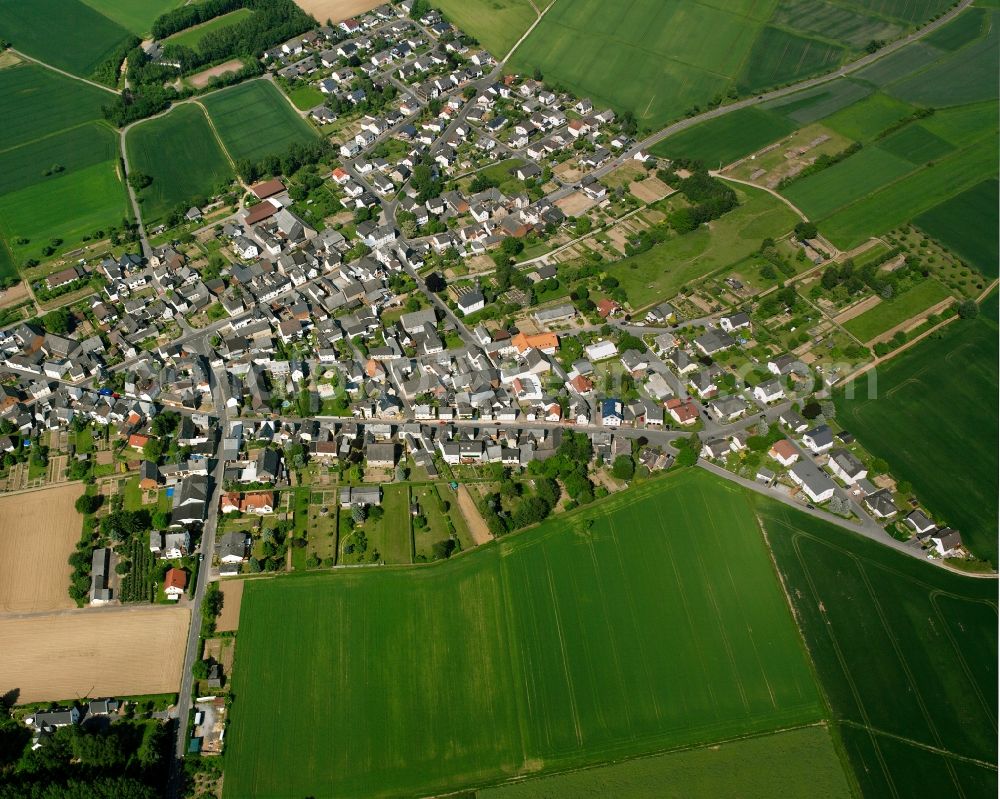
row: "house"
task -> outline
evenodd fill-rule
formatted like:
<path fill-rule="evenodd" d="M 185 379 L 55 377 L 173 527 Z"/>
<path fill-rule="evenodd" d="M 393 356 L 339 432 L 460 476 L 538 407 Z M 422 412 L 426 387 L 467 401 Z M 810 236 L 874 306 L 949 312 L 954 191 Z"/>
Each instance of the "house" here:
<path fill-rule="evenodd" d="M 543 333 L 528 335 L 522 333 L 518 333 L 509 340 L 511 345 L 521 356 L 532 349 L 536 349 L 545 354 L 551 355 L 555 353 L 558 347 L 559 340 L 557 335 L 552 333 Z"/>
<path fill-rule="evenodd" d="M 825 502 L 832 498 L 836 489 L 835 483 L 810 461 L 804 460 L 797 463 L 790 469 L 789 474 L 792 480 L 798 485 L 802 487 L 804 493 L 810 498 L 812 502 L 819 503 Z"/>
<path fill-rule="evenodd" d="M 601 422 L 603 426 L 614 427 L 620 426 L 624 420 L 623 410 L 623 406 L 622 402 L 616 399 L 609 398 L 602 401 L 600 406 L 601 418 Z"/>
<path fill-rule="evenodd" d="M 52 730 L 59 727 L 74 725 L 80 722 L 81 717 L 80 710 L 75 706 L 67 708 L 55 708 L 34 713 L 28 722 L 38 730 Z"/>
<path fill-rule="evenodd" d="M 885 488 L 865 497 L 863 501 L 866 508 L 878 519 L 886 519 L 891 518 L 899 512 L 892 499 L 891 493 Z"/>
<path fill-rule="evenodd" d="M 721 317 L 719 321 L 719 327 L 727 333 L 731 333 L 739 329 L 750 327 L 750 318 L 745 312 L 737 312 L 739 313 Z"/>
<path fill-rule="evenodd" d="M 190 550 L 190 534 L 186 531 L 171 531 L 167 532 L 151 531 L 149 542 L 150 551 L 161 559 L 173 560 L 187 555 Z"/>
<path fill-rule="evenodd" d="M 710 330 L 694 339 L 694 344 L 704 355 L 709 356 L 713 354 L 724 350 L 735 345 L 736 341 L 726 333 L 714 330 Z"/>
<path fill-rule="evenodd" d="M 930 539 L 939 556 L 944 557 L 960 554 L 963 543 L 959 532 L 949 528 L 943 528 L 930 536 Z"/>
<path fill-rule="evenodd" d="M 140 462 L 139 479 L 139 488 L 144 491 L 153 490 L 158 487 L 160 479 L 160 474 L 159 469 L 156 463 L 148 460 L 144 460 Z"/>
<path fill-rule="evenodd" d="M 183 594 L 187 584 L 187 574 L 184 570 L 176 568 L 171 568 L 166 573 L 164 580 L 164 592 L 167 598 L 175 601 L 179 600 Z"/>
<path fill-rule="evenodd" d="M 799 458 L 799 454 L 792 442 L 786 439 L 781 439 L 773 444 L 769 450 L 768 455 L 786 468 L 792 466 Z"/>
<path fill-rule="evenodd" d="M 372 443 L 367 445 L 365 453 L 367 465 L 374 468 L 394 468 L 396 460 L 395 444 L 391 443 Z"/>
<path fill-rule="evenodd" d="M 381 488 L 378 486 L 355 486 L 340 489 L 339 496 L 339 501 L 342 508 L 348 508 L 354 505 L 369 505 L 376 506 L 381 505 Z"/>
<path fill-rule="evenodd" d="M 457 300 L 457 305 L 462 312 L 467 315 L 482 309 L 485 307 L 485 298 L 482 292 L 478 290 L 463 293 Z"/>
<path fill-rule="evenodd" d="M 905 517 L 904 521 L 915 533 L 919 539 L 925 538 L 938 528 L 935 522 L 919 509 L 913 511 Z"/>
<path fill-rule="evenodd" d="M 110 570 L 111 549 L 106 547 L 94 549 L 92 558 L 90 600 L 92 604 L 102 604 L 112 599 L 112 590 L 109 586 Z"/>
<path fill-rule="evenodd" d="M 815 454 L 820 454 L 826 452 L 832 448 L 834 441 L 832 432 L 828 425 L 823 424 L 813 428 L 804 433 L 802 439 L 803 443 L 809 450 Z"/>
<path fill-rule="evenodd" d="M 238 564 L 246 560 L 249 552 L 250 537 L 247 533 L 237 531 L 224 534 L 219 540 L 216 547 L 221 564 Z"/>
<path fill-rule="evenodd" d="M 584 348 L 587 359 L 592 362 L 602 361 L 614 357 L 619 353 L 615 342 L 608 340 L 603 340 L 588 345 Z"/>
<path fill-rule="evenodd" d="M 709 407 L 711 413 L 715 416 L 717 420 L 729 422 L 736 419 L 744 413 L 748 407 L 746 402 L 741 397 L 735 396 L 722 397 L 712 402 Z"/>
<path fill-rule="evenodd" d="M 698 410 L 693 400 L 689 398 L 683 400 L 674 398 L 667 401 L 666 408 L 671 417 L 676 423 L 686 426 L 695 424 L 698 420 Z"/>
<path fill-rule="evenodd" d="M 719 459 L 725 457 L 730 451 L 729 443 L 723 439 L 713 439 L 704 443 L 700 452 L 700 456 L 709 459 Z"/>
<path fill-rule="evenodd" d="M 773 378 L 762 382 L 753 388 L 753 396 L 760 402 L 766 404 L 778 401 L 785 398 L 785 393 L 781 381 L 777 378 Z"/>
<path fill-rule="evenodd" d="M 780 422 L 790 429 L 794 433 L 800 433 L 808 428 L 808 423 L 798 414 L 793 411 L 788 411 L 781 414 L 779 418 Z"/>
<path fill-rule="evenodd" d="M 827 466 L 833 474 L 847 484 L 852 485 L 867 476 L 867 468 L 859 459 L 846 449 L 839 448 L 831 451 Z"/>

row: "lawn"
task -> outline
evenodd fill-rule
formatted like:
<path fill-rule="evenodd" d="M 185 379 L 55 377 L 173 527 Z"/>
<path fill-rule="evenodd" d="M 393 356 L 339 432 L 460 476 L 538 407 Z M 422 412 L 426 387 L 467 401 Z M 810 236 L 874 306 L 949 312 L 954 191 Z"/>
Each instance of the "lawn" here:
<path fill-rule="evenodd" d="M 909 481 L 931 512 L 957 529 L 974 553 L 997 564 L 998 423 L 995 409 L 998 379 L 997 298 L 994 292 L 974 321 L 959 320 L 946 327 L 942 336 L 924 341 L 878 369 L 878 397 L 847 399 L 843 391 L 835 392 L 838 419 L 872 452 L 885 459 L 900 478 Z M 862 377 L 856 391 L 861 396 L 866 379 Z"/>
<path fill-rule="evenodd" d="M 233 179 L 233 171 L 215 136 L 202 109 L 193 103 L 175 107 L 167 115 L 140 124 L 130 130 L 126 142 L 130 166 L 134 171 L 152 176 L 152 183 L 140 192 L 144 219 L 148 222 L 163 219 L 171 210 L 182 207 L 186 210 L 196 199 L 209 197 L 222 185 Z"/>
<path fill-rule="evenodd" d="M 995 581 L 971 579 L 955 575 L 758 496 L 755 500 L 788 595 L 866 796 L 996 796 L 997 614 Z M 981 769 L 966 759 L 994 764 L 991 770 Z"/>
<path fill-rule="evenodd" d="M 132 35 L 123 27 L 79 0 L 0 0 L 0 30 L 4 40 L 11 42 L 15 48 L 37 59 L 72 73 L 86 77 L 111 55 L 117 46 Z"/>
<path fill-rule="evenodd" d="M 502 781 L 510 776 L 556 770 L 811 723 L 825 711 L 746 496 L 738 489 L 701 471 L 688 470 L 433 566 L 344 570 L 334 574 L 252 581 L 245 587 L 233 691 L 240 697 L 228 733 L 224 796 L 367 796 L 425 795 Z"/>
<path fill-rule="evenodd" d="M 452 22 L 465 32 L 474 37 L 496 58 L 503 58 L 537 18 L 530 0 L 435 0 L 434 6 L 442 10 Z M 541 9 L 548 4 L 545 0 L 539 0 L 535 4 Z"/>
<path fill-rule="evenodd" d="M 186 0 L 83 0 L 84 3 L 138 36 L 142 37 L 149 33 L 154 20 L 168 11 L 185 4 Z"/>
<path fill-rule="evenodd" d="M 867 342 L 935 305 L 948 297 L 949 293 L 944 286 L 932 278 L 928 278 L 888 301 L 883 301 L 873 308 L 846 322 L 844 328 L 863 342 Z"/>
<path fill-rule="evenodd" d="M 799 218 L 784 204 L 766 192 L 736 187 L 741 203 L 740 207 L 696 231 L 669 240 L 642 254 L 625 259 L 608 268 L 625 289 L 632 307 L 637 309 L 672 297 L 687 283 L 736 264 L 757 250 L 764 238 L 779 238 L 791 230 Z"/>
<path fill-rule="evenodd" d="M 316 138 L 317 132 L 309 123 L 299 117 L 279 90 L 266 80 L 255 80 L 206 95 L 202 100 L 224 146 L 233 160 L 248 159 L 256 160 L 270 154 L 283 155 L 292 143 L 308 143 Z"/>
<path fill-rule="evenodd" d="M 202 40 L 206 35 L 242 21 L 252 15 L 253 11 L 247 8 L 241 8 L 218 16 L 206 22 L 178 32 L 168 37 L 165 41 L 169 43 L 187 47 L 197 51 Z"/>
<path fill-rule="evenodd" d="M 684 158 L 703 162 L 713 169 L 720 164 L 727 165 L 766 146 L 796 130 L 796 125 L 776 112 L 751 107 L 736 111 L 700 124 L 672 136 L 655 145 L 651 151 L 654 155 L 670 158 Z"/>
<path fill-rule="evenodd" d="M 998 249 L 997 232 L 1000 227 L 998 212 L 1000 205 L 1000 194 L 998 181 L 994 179 L 984 181 L 930 209 L 914 219 L 914 223 L 923 231 L 957 254 L 988 277 L 996 277 L 1000 253 Z"/>
<path fill-rule="evenodd" d="M 793 182 L 782 192 L 811 219 L 821 219 L 830 215 L 838 209 L 868 195 L 916 169 L 913 163 L 890 153 L 877 146 L 870 146 L 825 170 Z"/>
<path fill-rule="evenodd" d="M 288 92 L 288 96 L 296 107 L 301 110 L 309 110 L 324 103 L 326 96 L 318 89 L 311 85 L 297 85 Z"/>
<path fill-rule="evenodd" d="M 743 799 L 771 799 L 776 796 L 792 799 L 848 799 L 852 794 L 828 730 L 822 726 L 811 726 L 692 750 L 673 752 L 553 776 L 527 780 L 477 792 L 476 799 L 565 799 L 606 796 L 616 799 L 654 799 L 690 797 L 739 797 Z"/>
<path fill-rule="evenodd" d="M 366 523 L 366 529 L 369 539 L 369 552 L 373 549 L 378 551 L 383 562 L 391 564 L 410 564 L 412 560 L 412 541 L 410 523 L 408 486 L 399 484 L 385 484 L 382 488 L 383 493 L 382 506 L 384 514 L 380 521 Z"/>
<path fill-rule="evenodd" d="M 44 137 L 84 123 L 102 118 L 101 107 L 115 98 L 112 94 L 74 80 L 33 64 L 25 64 L 0 69 L 0 116 L 5 122 L 0 128 L 0 151 L 27 143 L 35 142 Z"/>

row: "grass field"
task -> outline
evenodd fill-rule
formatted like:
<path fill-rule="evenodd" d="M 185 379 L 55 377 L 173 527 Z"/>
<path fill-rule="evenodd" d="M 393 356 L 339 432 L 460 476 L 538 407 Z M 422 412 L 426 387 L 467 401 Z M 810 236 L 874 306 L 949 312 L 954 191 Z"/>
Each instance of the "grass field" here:
<path fill-rule="evenodd" d="M 382 568 L 250 582 L 245 586 L 233 689 L 240 698 L 229 729 L 225 796 L 367 796 L 423 795 L 500 781 L 510 776 L 564 768 L 809 723 L 820 718 L 824 708 L 744 493 L 706 473 L 690 470 L 547 522 L 542 526 L 431 567 Z"/>
<path fill-rule="evenodd" d="M 769 799 L 777 795 L 791 799 L 809 799 L 818 795 L 830 799 L 848 799 L 852 794 L 827 729 L 818 725 L 691 750 L 675 752 L 547 777 L 538 778 L 478 791 L 475 799 L 564 799 L 607 796 L 616 799 L 681 799 L 685 797 L 739 797 L 743 799 Z"/>
<path fill-rule="evenodd" d="M 154 20 L 164 13 L 177 7 L 185 4 L 185 0 L 83 0 L 84 3 L 133 33 L 141 37 L 149 33 Z"/>
<path fill-rule="evenodd" d="M 783 581 L 866 796 L 939 796 L 991 797 L 996 795 L 997 614 L 995 581 L 974 580 L 949 573 L 758 496 L 757 513 L 766 530 Z M 974 761 L 992 765 L 981 769 Z"/>
<path fill-rule="evenodd" d="M 34 612 L 76 607 L 68 593 L 72 570 L 67 560 L 80 537 L 82 517 L 75 511 L 74 502 L 84 492 L 81 485 L 64 485 L 58 487 L 0 499 L 0 560 L 4 565 L 0 578 L 0 612 Z"/>
<path fill-rule="evenodd" d="M 38 184 L 52 183 L 73 172 L 107 162 L 116 163 L 118 156 L 118 137 L 112 129 L 103 123 L 93 122 L 79 125 L 62 132 L 43 137 L 17 147 L 0 151 L 0 194 L 14 192 Z"/>
<path fill-rule="evenodd" d="M 921 343 L 878 369 L 878 398 L 847 399 L 843 391 L 834 393 L 838 419 L 873 453 L 887 460 L 900 478 L 908 480 L 929 508 L 962 533 L 963 539 L 974 553 L 997 564 L 997 464 L 998 427 L 995 406 L 998 379 L 997 298 L 996 292 L 984 304 L 975 321 L 959 320 L 946 327 L 942 336 Z M 864 377 L 857 388 L 860 395 L 863 389 Z"/>
<path fill-rule="evenodd" d="M 57 67 L 84 77 L 91 75 L 97 66 L 107 59 L 118 45 L 130 36 L 130 32 L 120 25 L 79 0 L 0 0 L 0 30 L 4 39 L 11 42 L 15 48 L 33 57 Z M 137 0 L 126 0 L 131 4 Z"/>
<path fill-rule="evenodd" d="M 702 161 L 711 168 L 717 168 L 720 162 L 725 166 L 768 145 L 789 134 L 796 129 L 796 125 L 781 115 L 755 107 L 751 107 L 733 112 L 685 130 L 660 142 L 650 151 L 657 156 L 672 158 L 685 158 Z"/>
<path fill-rule="evenodd" d="M 947 155 L 955 149 L 953 145 L 932 133 L 924 126 L 920 124 L 909 124 L 897 132 L 886 137 L 880 145 L 881 149 L 904 158 L 916 165 L 923 165 Z"/>
<path fill-rule="evenodd" d="M 465 32 L 473 36 L 498 59 L 503 58 L 536 19 L 536 14 L 529 0 L 435 0 L 434 6 L 442 10 L 452 22 Z M 540 9 L 549 4 L 545 0 L 535 3 Z"/>
<path fill-rule="evenodd" d="M 751 93 L 764 87 L 784 85 L 818 73 L 829 72 L 845 59 L 847 52 L 845 48 L 825 41 L 793 33 L 777 27 L 765 26 L 754 43 L 738 81 L 738 87 L 742 93 Z"/>
<path fill-rule="evenodd" d="M 138 125 L 130 130 L 126 142 L 130 166 L 135 171 L 149 175 L 153 178 L 152 184 L 140 192 L 143 218 L 148 222 L 161 219 L 171 210 L 180 206 L 189 206 L 195 198 L 211 196 L 217 187 L 233 179 L 232 169 L 213 133 L 203 110 L 196 105 L 186 104 L 175 108 L 167 115 Z"/>
<path fill-rule="evenodd" d="M 31 63 L 0 69 L 0 116 L 5 122 L 0 128 L 0 151 L 31 142 L 89 121 L 102 119 L 101 107 L 115 98 L 112 94 L 79 82 Z"/>
<path fill-rule="evenodd" d="M 292 143 L 304 143 L 314 140 L 318 133 L 311 125 L 296 114 L 282 94 L 274 85 L 264 80 L 256 80 L 204 96 L 203 102 L 224 146 L 233 160 L 256 159 L 272 154 L 282 155 Z"/>
<path fill-rule="evenodd" d="M 184 46 L 197 50 L 203 38 L 208 34 L 242 21 L 252 15 L 253 11 L 247 8 L 241 8 L 219 16 L 199 25 L 178 32 L 165 39 L 168 43 Z"/>
<path fill-rule="evenodd" d="M 855 141 L 867 143 L 895 123 L 911 115 L 914 111 L 914 107 L 880 92 L 876 92 L 824 119 L 823 124 Z"/>
<path fill-rule="evenodd" d="M 310 85 L 299 85 L 288 92 L 288 96 L 296 107 L 301 110 L 309 110 L 319 105 L 323 104 L 326 98 L 321 91 Z"/>
<path fill-rule="evenodd" d="M 770 102 L 760 107 L 778 112 L 799 125 L 807 125 L 824 118 L 863 99 L 874 91 L 868 85 L 845 78 L 843 78 Z"/>
<path fill-rule="evenodd" d="M 867 342 L 926 310 L 947 298 L 950 294 L 944 286 L 932 278 L 927 278 L 891 300 L 882 302 L 870 310 L 851 319 L 844 324 L 844 328 L 863 342 Z"/>
<path fill-rule="evenodd" d="M 388 485 L 383 485 L 383 496 L 382 507 L 385 515 L 376 525 L 368 524 L 369 548 L 377 549 L 383 561 L 390 564 L 410 564 L 412 560 L 412 543 L 409 508 L 408 489 L 406 485 Z"/>
<path fill-rule="evenodd" d="M 146 606 L 63 611 L 25 616 L 0 616 L 0 673 L 8 690 L 17 688 L 19 704 L 52 700 L 77 700 L 86 697 L 126 696 L 176 692 L 179 687 L 190 613 L 187 607 Z"/>
<path fill-rule="evenodd" d="M 625 259 L 613 266 L 611 271 L 625 289 L 633 308 L 644 307 L 674 296 L 685 284 L 721 269 L 733 266 L 757 250 L 765 237 L 778 238 L 790 231 L 799 218 L 786 205 L 767 193 L 736 186 L 742 205 L 721 218 L 691 233 L 671 239 L 642 254 Z"/>
<path fill-rule="evenodd" d="M 996 179 L 984 181 L 934 207 L 915 218 L 914 223 L 923 231 L 953 251 L 988 277 L 996 277 L 1000 257 L 996 233 L 1000 226 L 998 211 L 1000 204 L 1000 185 Z"/>

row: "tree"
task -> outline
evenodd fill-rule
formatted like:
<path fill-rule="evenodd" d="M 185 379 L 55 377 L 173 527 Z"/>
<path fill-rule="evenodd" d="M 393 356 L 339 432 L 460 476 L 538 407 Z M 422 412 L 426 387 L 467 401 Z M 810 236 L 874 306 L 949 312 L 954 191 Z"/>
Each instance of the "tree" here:
<path fill-rule="evenodd" d="M 353 520 L 356 524 L 362 524 L 367 517 L 367 509 L 364 505 L 356 504 L 352 507 L 352 511 L 351 515 Z"/>
<path fill-rule="evenodd" d="M 627 455 L 620 455 L 615 460 L 612 467 L 612 475 L 617 479 L 626 481 L 631 480 L 634 475 L 635 469 L 635 465 L 633 459 Z"/>
<path fill-rule="evenodd" d="M 456 542 L 450 538 L 433 544 L 432 549 L 435 559 L 447 559 L 454 551 L 456 547 Z"/>
<path fill-rule="evenodd" d="M 48 332 L 57 335 L 65 335 L 69 330 L 72 317 L 68 309 L 64 308 L 59 308 L 44 315 L 41 320 L 44 328 Z"/>
<path fill-rule="evenodd" d="M 178 427 L 180 420 L 180 414 L 172 411 L 164 411 L 153 417 L 151 428 L 153 433 L 157 436 L 163 437 L 172 434 Z"/>
<path fill-rule="evenodd" d="M 817 227 L 815 223 L 802 221 L 795 225 L 795 235 L 801 240 L 812 239 L 816 237 L 818 232 Z"/>
<path fill-rule="evenodd" d="M 163 449 L 163 445 L 160 439 L 154 438 L 150 438 L 143 447 L 143 454 L 146 459 L 155 463 L 162 457 Z"/>
<path fill-rule="evenodd" d="M 192 673 L 195 679 L 200 680 L 204 680 L 208 678 L 209 668 L 209 663 L 205 660 L 196 660 L 192 668 Z"/>
<path fill-rule="evenodd" d="M 77 512 L 83 515 L 87 515 L 95 513 L 101 505 L 104 497 L 100 495 L 93 495 L 83 494 L 75 501 L 75 508 Z"/>
<path fill-rule="evenodd" d="M 959 316 L 963 319 L 974 319 L 979 314 L 979 307 L 976 301 L 972 299 L 968 299 L 960 303 L 958 310 Z"/>

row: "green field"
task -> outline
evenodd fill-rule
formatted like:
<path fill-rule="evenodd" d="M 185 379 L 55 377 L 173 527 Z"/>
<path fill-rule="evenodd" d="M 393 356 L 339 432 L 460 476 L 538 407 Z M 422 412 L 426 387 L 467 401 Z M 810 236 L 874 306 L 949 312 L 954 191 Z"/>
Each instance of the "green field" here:
<path fill-rule="evenodd" d="M 193 103 L 175 107 L 167 115 L 140 124 L 130 130 L 126 142 L 131 170 L 153 177 L 152 184 L 140 192 L 143 218 L 147 223 L 161 219 L 173 209 L 183 206 L 185 209 L 198 198 L 211 196 L 219 186 L 233 179 L 232 169 L 214 135 L 202 109 Z"/>
<path fill-rule="evenodd" d="M 796 125 L 776 112 L 750 107 L 733 112 L 697 125 L 665 139 L 650 149 L 654 155 L 669 158 L 685 158 L 703 162 L 711 168 L 715 168 L 720 164 L 727 165 L 766 146 L 789 134 L 796 129 Z"/>
<path fill-rule="evenodd" d="M 935 305 L 948 297 L 949 293 L 944 286 L 932 278 L 928 278 L 888 301 L 883 301 L 873 308 L 846 322 L 843 327 L 862 342 L 867 342 Z"/>
<path fill-rule="evenodd" d="M 477 792 L 476 799 L 572 799 L 580 797 L 612 797 L 616 799 L 688 799 L 692 797 L 739 797 L 743 799 L 771 799 L 776 796 L 792 799 L 849 799 L 852 794 L 828 732 L 823 726 L 812 726 L 688 751 L 675 752 L 547 777 L 527 780 Z"/>
<path fill-rule="evenodd" d="M 233 160 L 256 159 L 273 154 L 282 155 L 292 143 L 305 143 L 315 139 L 317 132 L 310 124 L 297 115 L 280 91 L 266 80 L 256 80 L 206 95 L 203 102 L 224 146 Z"/>
<path fill-rule="evenodd" d="M 762 521 L 784 583 L 865 797 L 963 796 L 967 799 L 996 796 L 997 614 L 997 588 L 994 580 L 976 580 L 956 575 L 757 496 L 757 514 Z"/>
<path fill-rule="evenodd" d="M 810 124 L 858 102 L 873 92 L 872 88 L 866 84 L 845 78 L 841 78 L 813 88 L 771 101 L 759 107 L 777 112 L 802 126 Z"/>
<path fill-rule="evenodd" d="M 785 204 L 766 192 L 735 186 L 742 205 L 715 221 L 693 232 L 670 239 L 646 252 L 623 260 L 613 265 L 610 271 L 625 289 L 633 309 L 644 307 L 674 296 L 685 284 L 719 270 L 733 266 L 758 250 L 764 238 L 779 238 L 792 230 L 799 218 Z"/>
<path fill-rule="evenodd" d="M 185 4 L 185 0 L 83 0 L 84 3 L 138 36 L 143 36 L 149 33 L 154 20 L 164 13 Z"/>
<path fill-rule="evenodd" d="M 997 296 L 994 292 L 974 321 L 959 320 L 946 327 L 942 336 L 924 341 L 877 369 L 877 400 L 863 396 L 866 378 L 860 378 L 856 399 L 847 399 L 842 391 L 836 393 L 837 418 L 873 453 L 885 459 L 900 478 L 909 481 L 930 510 L 958 530 L 974 553 L 997 564 L 998 423 L 995 409 L 998 379 Z"/>
<path fill-rule="evenodd" d="M 955 150 L 953 145 L 932 133 L 924 126 L 920 124 L 909 124 L 897 132 L 886 137 L 880 144 L 881 149 L 904 158 L 916 165 L 923 165 L 942 157 Z"/>
<path fill-rule="evenodd" d="M 739 0 L 725 3 L 678 0 L 633 0 L 624 14 L 621 5 L 594 0 L 559 0 L 518 48 L 508 66 L 527 75 L 538 67 L 546 80 L 619 112 L 632 111 L 643 129 L 654 130 L 697 106 L 701 109 L 735 91 L 743 96 L 833 70 L 841 63 L 860 55 L 871 40 L 892 38 L 939 13 L 948 2 L 818 2 L 811 0 Z"/>
<path fill-rule="evenodd" d="M 951 51 L 957 50 L 980 37 L 983 33 L 986 25 L 990 18 L 988 11 L 980 8 L 974 8 L 962 14 L 955 20 L 928 35 L 925 40 L 929 44 L 942 50 Z"/>
<path fill-rule="evenodd" d="M 503 58 L 536 19 L 536 14 L 529 0 L 435 0 L 433 5 L 441 10 L 463 31 L 474 37 L 492 54 L 498 59 Z M 544 0 L 539 0 L 536 4 L 541 10 L 549 3 Z"/>
<path fill-rule="evenodd" d="M 118 137 L 115 131 L 103 123 L 91 122 L 41 138 L 14 148 L 0 151 L 0 195 L 12 192 L 40 183 L 51 183 L 72 172 L 103 162 L 118 162 Z M 44 175 L 48 171 L 53 174 Z"/>
<path fill-rule="evenodd" d="M 300 110 L 309 110 L 323 104 L 326 98 L 320 90 L 311 85 L 297 85 L 288 92 L 288 96 L 296 107 Z"/>
<path fill-rule="evenodd" d="M 831 115 L 823 120 L 823 124 L 847 137 L 860 142 L 867 143 L 894 124 L 912 114 L 915 108 L 881 92 L 877 92 Z"/>
<path fill-rule="evenodd" d="M 513 776 L 562 769 L 810 723 L 823 716 L 823 705 L 744 492 L 699 470 L 688 470 L 576 512 L 555 517 L 541 526 L 429 567 L 371 568 L 249 582 L 244 592 L 233 690 L 238 697 L 227 736 L 225 797 L 424 795 L 497 782 Z"/>
<path fill-rule="evenodd" d="M 1000 185 L 996 179 L 984 181 L 930 209 L 914 219 L 914 223 L 922 230 L 960 256 L 988 277 L 996 277 L 1000 258 L 996 233 L 1000 227 L 998 212 L 1000 205 Z"/>
<path fill-rule="evenodd" d="M 25 64 L 0 69 L 0 117 L 5 122 L 0 128 L 0 151 L 40 139 L 46 136 L 84 123 L 102 118 L 101 107 L 115 98 L 113 94 L 79 82 L 33 64 Z"/>
<path fill-rule="evenodd" d="M 913 171 L 915 167 L 912 163 L 875 146 L 870 146 L 831 167 L 794 182 L 782 192 L 811 219 L 823 219 L 839 209 Z"/>
<path fill-rule="evenodd" d="M 202 40 L 206 35 L 244 20 L 253 14 L 253 10 L 246 8 L 241 8 L 214 18 L 204 23 L 178 32 L 167 38 L 167 42 L 197 50 Z"/>
<path fill-rule="evenodd" d="M 36 59 L 81 76 L 88 76 L 109 57 L 118 45 L 131 35 L 128 30 L 79 0 L 0 0 L 0 35 L 17 49 Z"/>
<path fill-rule="evenodd" d="M 406 485 L 392 485 L 388 484 L 383 486 L 383 496 L 382 507 L 385 515 L 379 522 L 365 524 L 368 531 L 369 549 L 378 550 L 382 561 L 389 564 L 411 564 L 413 545 L 409 510 L 408 489 Z"/>

